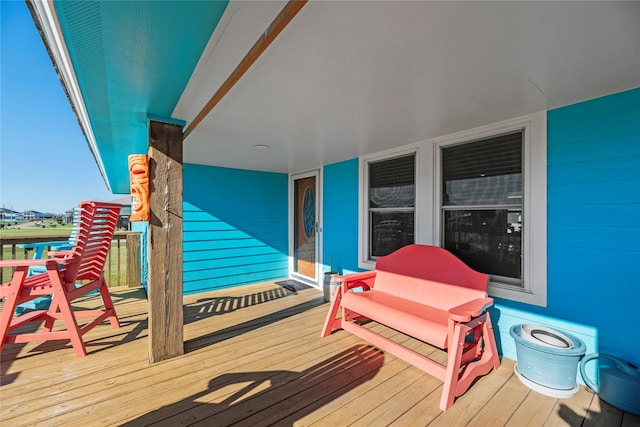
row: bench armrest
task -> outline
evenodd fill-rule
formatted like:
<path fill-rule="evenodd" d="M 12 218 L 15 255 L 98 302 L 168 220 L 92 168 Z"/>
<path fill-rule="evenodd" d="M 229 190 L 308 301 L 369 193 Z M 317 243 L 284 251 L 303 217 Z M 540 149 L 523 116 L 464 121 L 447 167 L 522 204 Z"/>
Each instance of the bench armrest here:
<path fill-rule="evenodd" d="M 480 315 L 493 305 L 493 298 L 479 298 L 468 302 L 452 308 L 448 310 L 449 315 L 449 319 L 458 322 L 469 322 L 471 319 Z"/>
<path fill-rule="evenodd" d="M 335 280 L 342 283 L 343 291 L 362 286 L 366 286 L 368 289 L 373 288 L 373 282 L 376 276 L 376 270 L 356 273 L 354 273 L 342 276 L 337 276 Z"/>

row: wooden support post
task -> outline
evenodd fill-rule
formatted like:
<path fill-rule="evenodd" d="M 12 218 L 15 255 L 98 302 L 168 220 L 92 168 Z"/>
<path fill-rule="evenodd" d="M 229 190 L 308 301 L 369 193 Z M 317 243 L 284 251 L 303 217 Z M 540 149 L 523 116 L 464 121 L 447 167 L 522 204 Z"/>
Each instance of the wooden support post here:
<path fill-rule="evenodd" d="M 184 354 L 182 277 L 183 263 L 182 223 L 183 211 L 183 139 L 182 126 L 149 120 L 149 203 L 150 209 L 149 232 L 149 265 L 148 274 L 149 320 L 149 360 L 153 363 Z"/>
<path fill-rule="evenodd" d="M 140 233 L 128 233 L 126 237 L 126 283 L 128 288 L 140 287 L 141 283 L 141 238 Z"/>

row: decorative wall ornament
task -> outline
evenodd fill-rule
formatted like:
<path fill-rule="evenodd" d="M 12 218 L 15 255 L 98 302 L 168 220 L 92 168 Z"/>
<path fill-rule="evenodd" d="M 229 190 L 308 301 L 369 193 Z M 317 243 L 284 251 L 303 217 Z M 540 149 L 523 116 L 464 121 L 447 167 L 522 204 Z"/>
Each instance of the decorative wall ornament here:
<path fill-rule="evenodd" d="M 130 221 L 149 221 L 149 177 L 148 156 L 143 154 L 134 154 L 128 156 L 128 164 L 130 176 L 130 189 L 132 198 L 132 202 L 131 206 L 132 210 Z"/>

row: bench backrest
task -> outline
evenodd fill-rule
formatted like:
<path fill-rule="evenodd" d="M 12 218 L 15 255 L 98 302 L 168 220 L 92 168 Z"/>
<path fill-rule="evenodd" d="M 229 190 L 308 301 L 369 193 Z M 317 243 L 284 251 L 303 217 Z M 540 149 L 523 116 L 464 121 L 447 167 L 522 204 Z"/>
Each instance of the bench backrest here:
<path fill-rule="evenodd" d="M 376 269 L 377 273 L 374 286 L 376 290 L 445 310 L 475 299 L 486 297 L 486 291 L 488 280 L 488 275 L 475 271 L 450 252 L 440 247 L 413 244 L 402 248 L 386 256 L 377 258 Z"/>

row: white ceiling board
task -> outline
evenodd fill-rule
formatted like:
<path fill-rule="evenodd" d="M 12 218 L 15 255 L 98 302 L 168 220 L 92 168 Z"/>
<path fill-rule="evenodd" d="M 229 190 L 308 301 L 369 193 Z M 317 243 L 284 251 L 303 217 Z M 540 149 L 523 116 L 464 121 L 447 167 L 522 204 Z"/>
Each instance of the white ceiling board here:
<path fill-rule="evenodd" d="M 309 2 L 238 83 L 185 141 L 185 162 L 280 172 L 295 172 L 567 104 L 634 87 L 640 86 L 640 3 L 608 2 Z M 218 89 L 209 80 L 223 80 L 216 71 L 218 66 L 233 69 L 240 59 L 234 63 L 220 52 L 220 62 L 209 60 L 194 75 L 178 106 L 188 123 L 201 109 L 204 87 L 210 87 L 206 100 Z M 254 19 L 259 26 L 250 46 L 273 18 L 274 9 L 262 20 Z M 233 22 L 233 17 L 210 58 L 215 58 Z M 269 144 L 272 149 L 265 151 L 252 148 L 257 144 Z"/>
<path fill-rule="evenodd" d="M 195 117 L 241 61 L 246 54 L 285 5 L 287 1 L 255 1 L 231 0 L 228 5 L 198 63 L 190 80 L 174 110 L 173 117 L 191 120 Z"/>

